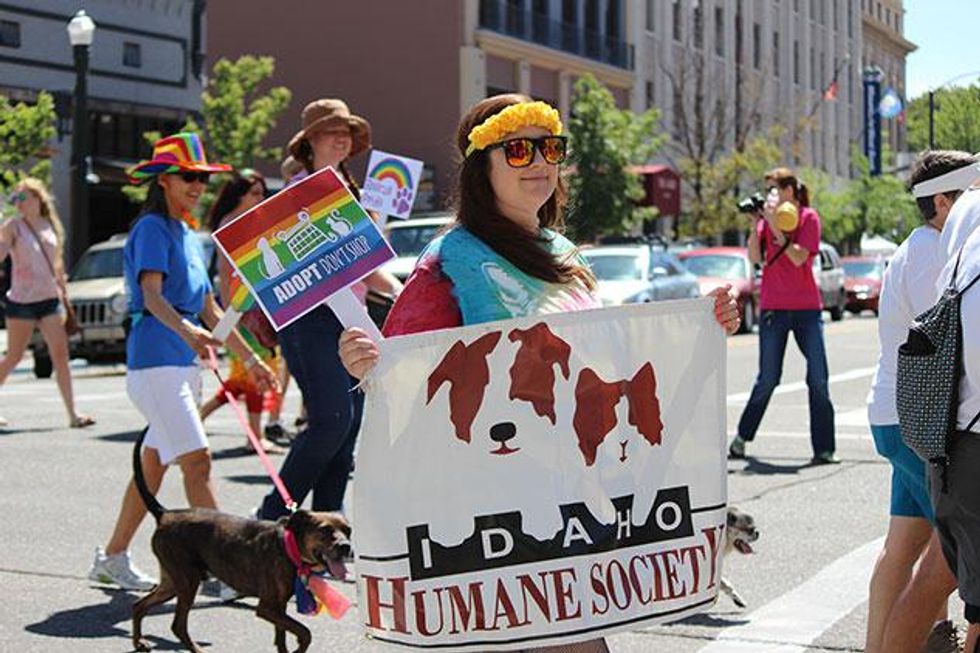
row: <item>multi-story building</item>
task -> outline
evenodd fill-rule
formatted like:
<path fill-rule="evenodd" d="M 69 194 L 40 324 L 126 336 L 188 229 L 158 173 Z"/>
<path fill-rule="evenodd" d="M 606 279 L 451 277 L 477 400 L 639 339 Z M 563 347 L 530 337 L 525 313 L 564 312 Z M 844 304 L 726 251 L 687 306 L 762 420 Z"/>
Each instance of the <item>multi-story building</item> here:
<path fill-rule="evenodd" d="M 903 0 L 861 0 L 863 36 L 862 61 L 863 67 L 878 67 L 883 73 L 881 83 L 884 89 L 891 87 L 904 102 L 906 98 L 906 57 L 916 49 L 916 45 L 904 38 L 904 15 Z M 902 119 L 883 120 L 882 144 L 898 154 L 906 151 L 906 125 Z"/>
<path fill-rule="evenodd" d="M 861 83 L 859 66 L 861 47 L 861 20 L 856 0 L 646 0 L 643 24 L 636 25 L 637 57 L 637 83 L 644 90 L 638 100 L 640 107 L 657 106 L 664 111 L 664 128 L 673 135 L 674 145 L 667 150 L 681 157 L 698 146 L 715 147 L 718 133 L 727 151 L 748 134 L 763 134 L 775 124 L 785 131 L 781 144 L 788 165 L 816 167 L 840 178 L 850 175 L 850 143 L 861 138 Z M 701 110 L 695 110 L 700 96 Z"/>
<path fill-rule="evenodd" d="M 863 37 L 862 0 L 430 0 L 413 3 L 364 0 L 359 3 L 312 4 L 289 20 L 268 20 L 269 0 L 243 0 L 209 5 L 209 55 L 213 59 L 250 53 L 275 55 L 278 65 L 273 82 L 291 88 L 295 99 L 269 142 L 285 144 L 298 127 L 301 107 L 317 97 L 340 97 L 372 122 L 376 147 L 423 160 L 434 173 L 440 194 L 450 190 L 456 153 L 454 128 L 461 114 L 479 99 L 503 91 L 518 91 L 552 102 L 568 116 L 574 81 L 589 72 L 610 88 L 619 106 L 642 110 L 652 105 L 662 109 L 664 129 L 680 143 L 683 129 L 695 129 L 693 99 L 701 88 L 710 105 L 720 111 L 714 123 L 723 150 L 731 150 L 745 133 L 761 133 L 774 124 L 785 130 L 781 145 L 789 165 L 820 168 L 840 179 L 850 174 L 850 145 L 861 141 Z M 681 157 L 680 147 L 668 147 L 664 158 Z M 904 58 L 893 64 L 904 71 Z"/>
<path fill-rule="evenodd" d="M 567 117 L 573 81 L 588 72 L 607 84 L 622 106 L 629 106 L 635 81 L 633 45 L 627 39 L 637 3 L 625 0 L 431 0 L 412 2 L 309 3 L 289 20 L 269 20 L 267 13 L 274 4 L 264 0 L 240 0 L 209 5 L 208 52 L 212 61 L 222 57 L 235 58 L 246 53 L 274 55 L 277 68 L 272 82 L 292 89 L 294 101 L 267 142 L 284 145 L 299 127 L 299 114 L 305 104 L 320 97 L 340 97 L 372 123 L 374 145 L 383 150 L 423 160 L 434 175 L 439 200 L 452 188 L 455 157 L 455 129 L 461 114 L 480 99 L 499 92 L 518 91 L 555 103 Z"/>
<path fill-rule="evenodd" d="M 119 192 L 125 181 L 124 170 L 150 151 L 141 134 L 147 131 L 175 132 L 189 115 L 199 111 L 202 87 L 204 0 L 126 0 L 87 0 L 83 7 L 96 24 L 88 74 L 88 122 L 82 127 L 88 130 L 92 157 L 89 190 L 88 225 L 82 246 L 101 240 L 116 232 L 125 231 L 137 208 Z M 0 5 L 0 93 L 15 101 L 33 102 L 41 90 L 55 94 L 61 132 L 52 146 L 52 187 L 65 227 L 70 230 L 70 181 L 71 135 L 72 98 L 76 73 L 66 26 L 80 6 L 77 0 L 8 0 Z"/>

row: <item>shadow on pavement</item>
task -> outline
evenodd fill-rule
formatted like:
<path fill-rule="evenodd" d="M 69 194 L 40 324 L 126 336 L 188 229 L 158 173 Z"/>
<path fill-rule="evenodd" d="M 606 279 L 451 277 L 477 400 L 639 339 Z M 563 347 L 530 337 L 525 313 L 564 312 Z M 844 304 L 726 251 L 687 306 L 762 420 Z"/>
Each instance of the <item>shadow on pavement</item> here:
<path fill-rule="evenodd" d="M 247 485 L 267 485 L 272 486 L 271 481 L 267 475 L 263 474 L 257 474 L 251 475 L 243 474 L 241 475 L 232 475 L 223 477 L 225 481 L 244 484 Z"/>
<path fill-rule="evenodd" d="M 0 427 L 0 437 L 24 434 L 39 433 L 37 434 L 46 433 L 52 433 L 61 429 L 46 427 L 41 427 L 19 428 L 15 426 L 7 426 L 5 427 Z"/>
<path fill-rule="evenodd" d="M 116 589 L 100 588 L 101 592 L 110 598 L 109 603 L 99 603 L 54 613 L 42 621 L 26 625 L 25 631 L 49 637 L 72 639 L 123 638 L 129 642 L 131 635 L 131 607 L 139 595 Z M 168 626 L 163 637 L 158 637 L 148 632 L 144 621 L 143 636 L 154 644 L 154 650 L 184 650 L 182 645 L 172 637 Z M 204 603 L 195 603 L 192 614 L 214 608 L 254 610 L 253 606 L 242 602 L 226 603 L 212 601 Z M 174 601 L 150 610 L 150 615 L 172 614 L 174 610 Z M 206 642 L 197 641 L 198 645 L 209 646 Z"/>
<path fill-rule="evenodd" d="M 712 614 L 706 613 L 693 615 L 675 623 L 675 625 L 688 625 L 701 626 L 720 629 L 747 624 L 749 621 L 742 612 L 732 613 Z"/>
<path fill-rule="evenodd" d="M 791 464 L 777 464 L 763 461 L 753 457 L 749 456 L 745 458 L 746 466 L 739 470 L 729 470 L 729 473 L 736 473 L 748 475 L 796 475 L 801 470 L 812 466 L 809 461 L 803 462 L 795 462 Z"/>
<path fill-rule="evenodd" d="M 97 436 L 95 439 L 107 442 L 134 442 L 142 429 L 137 430 L 115 433 L 106 434 Z"/>

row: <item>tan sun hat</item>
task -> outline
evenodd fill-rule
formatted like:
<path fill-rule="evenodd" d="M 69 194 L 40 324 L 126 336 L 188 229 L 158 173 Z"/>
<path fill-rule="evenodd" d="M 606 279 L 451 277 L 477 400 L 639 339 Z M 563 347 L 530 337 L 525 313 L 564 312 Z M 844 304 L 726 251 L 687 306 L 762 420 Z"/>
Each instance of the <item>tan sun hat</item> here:
<path fill-rule="evenodd" d="M 371 131 L 370 124 L 363 118 L 351 113 L 346 103 L 338 99 L 320 99 L 306 105 L 301 113 L 302 129 L 293 136 L 288 145 L 288 151 L 294 157 L 300 160 L 299 149 L 301 144 L 315 128 L 336 124 L 345 124 L 350 128 L 352 137 L 351 157 L 371 147 Z"/>

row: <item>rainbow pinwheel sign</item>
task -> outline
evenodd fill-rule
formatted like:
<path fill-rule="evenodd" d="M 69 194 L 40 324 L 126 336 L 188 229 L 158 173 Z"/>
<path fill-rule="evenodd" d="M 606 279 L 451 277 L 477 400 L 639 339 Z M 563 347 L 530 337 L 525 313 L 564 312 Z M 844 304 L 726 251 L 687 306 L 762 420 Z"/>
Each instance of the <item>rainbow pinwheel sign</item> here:
<path fill-rule="evenodd" d="M 407 218 L 411 212 L 424 165 L 421 161 L 394 155 L 373 149 L 368 166 L 368 172 L 362 192 L 361 202 L 365 209 L 373 210 L 386 215 L 402 218 Z"/>
<path fill-rule="evenodd" d="M 232 286 L 231 306 L 240 311 L 249 307 L 249 293 L 256 299 L 276 329 L 280 329 L 317 307 L 328 297 L 358 281 L 395 255 L 373 221 L 359 204 L 332 168 L 326 168 L 306 178 L 263 202 L 213 233 L 216 244 L 234 268 L 241 282 Z"/>

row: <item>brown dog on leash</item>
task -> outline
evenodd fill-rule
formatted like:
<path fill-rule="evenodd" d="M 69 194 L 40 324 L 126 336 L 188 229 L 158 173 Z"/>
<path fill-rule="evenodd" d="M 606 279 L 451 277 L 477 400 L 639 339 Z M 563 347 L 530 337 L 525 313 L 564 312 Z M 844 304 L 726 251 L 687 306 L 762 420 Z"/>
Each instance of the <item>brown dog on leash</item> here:
<path fill-rule="evenodd" d="M 315 570 L 327 569 L 333 577 L 343 579 L 346 574 L 343 560 L 350 552 L 350 526 L 341 514 L 299 511 L 276 522 L 247 519 L 208 509 L 166 510 L 149 491 L 142 472 L 141 449 L 146 433 L 145 428 L 137 440 L 134 451 L 134 482 L 148 510 L 157 520 L 157 528 L 152 537 L 152 548 L 160 564 L 160 582 L 152 591 L 133 605 L 133 645 L 137 651 L 150 651 L 149 643 L 141 637 L 141 621 L 149 609 L 176 596 L 178 600 L 171 629 L 189 651 L 202 653 L 187 632 L 187 618 L 199 586 L 209 573 L 243 595 L 258 597 L 257 615 L 275 625 L 275 644 L 279 653 L 286 653 L 285 632 L 290 631 L 298 639 L 297 653 L 305 653 L 311 642 L 311 631 L 286 613 L 287 602 L 293 594 L 296 569 L 285 551 L 283 539 L 286 528 L 293 532 L 302 560 Z"/>

